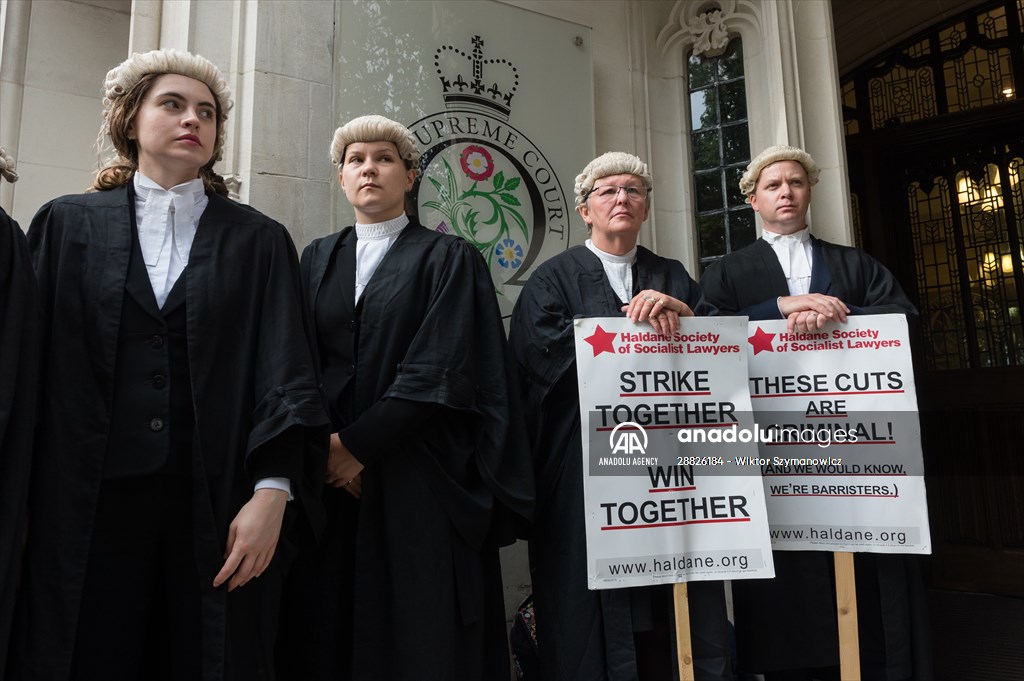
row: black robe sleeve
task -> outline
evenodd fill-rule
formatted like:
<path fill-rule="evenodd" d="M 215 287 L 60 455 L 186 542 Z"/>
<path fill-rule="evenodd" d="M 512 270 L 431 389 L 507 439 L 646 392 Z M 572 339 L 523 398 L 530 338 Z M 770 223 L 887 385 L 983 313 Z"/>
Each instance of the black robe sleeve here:
<path fill-rule="evenodd" d="M 346 447 L 364 466 L 371 465 L 388 451 L 393 451 L 412 438 L 432 419 L 440 416 L 441 407 L 438 403 L 419 402 L 398 398 L 388 398 L 380 400 L 363 413 L 355 424 L 339 431 L 339 438 Z"/>
<path fill-rule="evenodd" d="M 253 451 L 249 458 L 248 469 L 251 482 L 255 484 L 263 479 L 273 477 L 288 478 L 295 486 L 302 478 L 303 474 L 302 458 L 296 454 L 302 451 L 304 446 L 304 432 L 302 428 L 296 427 L 290 427 L 264 445 Z"/>
<path fill-rule="evenodd" d="M 254 383 L 256 404 L 253 414 L 253 427 L 249 434 L 247 450 L 251 453 L 292 427 L 300 426 L 318 429 L 325 425 L 326 417 L 319 391 L 316 383 L 309 338 L 309 324 L 302 312 L 297 256 L 289 235 L 283 226 L 274 224 L 278 229 L 270 230 L 264 246 L 264 292 L 259 316 L 254 321 L 258 324 Z M 296 329 L 303 329 L 304 335 L 296 334 Z"/>
<path fill-rule="evenodd" d="M 383 402 L 397 405 L 401 400 L 441 406 L 451 410 L 479 414 L 480 424 L 474 449 L 477 468 L 487 487 L 504 508 L 527 521 L 532 518 L 534 501 L 533 479 L 522 431 L 519 408 L 512 398 L 515 379 L 491 277 L 479 252 L 460 238 L 449 241 L 447 256 L 433 291 L 426 316 L 422 320 Z M 507 543 L 513 540 L 506 525 L 498 542 Z M 424 421 L 433 412 L 420 408 L 416 417 Z"/>
<path fill-rule="evenodd" d="M 556 383 L 575 362 L 574 332 L 572 321 L 579 314 L 570 308 L 571 304 L 562 294 L 561 283 L 551 268 L 546 268 L 535 273 L 518 299 L 514 309 L 510 335 L 510 343 L 514 355 L 520 367 L 526 375 L 528 384 L 535 384 L 542 388 L 548 388 Z"/>
<path fill-rule="evenodd" d="M 701 279 L 701 287 L 709 303 L 715 307 L 717 315 L 728 316 L 746 316 L 752 320 L 784 319 L 777 305 L 777 297 L 789 295 L 788 285 L 780 265 L 770 245 L 760 239 L 753 244 L 732 253 L 708 266 Z"/>
<path fill-rule="evenodd" d="M 38 291 L 30 262 L 25 235 L 17 224 L 0 208 L 0 661 L 6 660 L 16 593 L 19 581 L 22 550 L 27 519 L 27 501 L 36 406 L 39 329 Z M 0 679 L 5 675 L 0 663 Z"/>
<path fill-rule="evenodd" d="M 578 389 L 575 367 L 574 331 L 572 322 L 575 315 L 570 302 L 562 295 L 558 272 L 551 267 L 544 267 L 535 272 L 519 297 L 513 311 L 509 340 L 511 350 L 521 373 L 521 394 L 536 479 L 538 514 L 542 510 L 555 488 L 569 454 L 564 449 L 570 443 L 574 443 L 579 430 Z"/>
<path fill-rule="evenodd" d="M 326 469 L 328 438 L 328 421 L 325 406 L 319 388 L 310 324 L 302 304 L 298 257 L 290 236 L 283 226 L 273 222 L 263 241 L 264 286 L 262 307 L 258 315 L 253 382 L 255 406 L 246 449 L 245 469 L 251 483 L 267 477 L 284 477 L 291 481 L 292 495 L 300 501 L 305 517 L 315 531 L 319 531 L 324 522 L 319 498 Z M 247 206 L 233 205 L 236 210 L 250 212 L 269 223 L 269 219 Z"/>
<path fill-rule="evenodd" d="M 848 305 L 852 314 L 905 314 L 909 317 L 916 316 L 917 310 L 907 297 L 893 275 L 880 263 L 862 250 L 833 244 L 818 240 L 821 249 L 815 253 L 822 256 L 827 265 L 831 284 L 829 293 L 838 297 Z"/>

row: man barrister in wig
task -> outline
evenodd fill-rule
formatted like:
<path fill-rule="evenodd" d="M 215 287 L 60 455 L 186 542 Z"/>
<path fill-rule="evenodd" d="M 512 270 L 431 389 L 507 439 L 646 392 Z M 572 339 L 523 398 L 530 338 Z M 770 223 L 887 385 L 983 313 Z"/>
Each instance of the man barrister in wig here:
<path fill-rule="evenodd" d="M 896 313 L 916 316 L 916 310 L 887 269 L 863 251 L 812 237 L 806 219 L 813 187 L 821 172 L 810 155 L 800 148 L 780 145 L 769 147 L 751 161 L 740 181 L 740 188 L 763 221 L 762 237 L 753 244 L 724 257 L 707 268 L 701 282 L 706 299 L 724 315 L 746 315 L 752 320 L 787 319 L 790 332 L 813 332 L 830 322 L 844 323 L 850 315 Z M 776 579 L 732 582 L 739 669 L 764 674 L 765 681 L 839 680 L 839 653 L 832 561 L 830 552 L 775 551 Z M 860 553 L 855 556 L 862 678 L 866 680 L 930 679 L 924 618 L 919 612 L 922 587 L 915 562 L 900 555 Z"/>

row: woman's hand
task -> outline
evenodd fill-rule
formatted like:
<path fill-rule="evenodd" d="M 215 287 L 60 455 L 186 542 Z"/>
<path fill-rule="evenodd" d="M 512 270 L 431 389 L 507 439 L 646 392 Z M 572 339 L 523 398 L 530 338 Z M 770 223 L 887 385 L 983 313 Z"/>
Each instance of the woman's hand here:
<path fill-rule="evenodd" d="M 655 332 L 664 335 L 672 335 L 679 331 L 680 317 L 695 315 L 687 304 L 671 296 L 652 289 L 646 289 L 634 296 L 630 303 L 622 307 L 622 311 L 635 323 L 649 321 Z"/>
<path fill-rule="evenodd" d="M 279 538 L 288 495 L 286 491 L 274 489 L 260 489 L 255 491 L 252 497 L 240 510 L 230 525 L 225 552 L 225 563 L 214 579 L 213 586 L 218 587 L 228 580 L 228 591 L 247 584 L 252 578 L 258 578 L 265 570 L 273 558 Z"/>
<path fill-rule="evenodd" d="M 342 488 L 358 499 L 361 495 L 361 472 L 364 467 L 344 445 L 340 440 L 338 433 L 333 433 L 331 438 L 326 478 L 326 483 L 336 488 Z"/>

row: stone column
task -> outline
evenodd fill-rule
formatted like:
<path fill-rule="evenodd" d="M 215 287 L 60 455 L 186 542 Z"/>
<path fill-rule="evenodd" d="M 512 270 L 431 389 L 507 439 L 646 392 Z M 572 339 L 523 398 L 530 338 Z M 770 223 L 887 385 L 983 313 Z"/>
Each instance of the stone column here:
<path fill-rule="evenodd" d="M 234 198 L 250 204 L 286 225 L 300 248 L 312 237 L 333 231 L 330 218 L 332 168 L 326 151 L 336 124 L 333 113 L 335 0 L 306 0 L 300 3 L 275 0 L 236 0 L 213 2 L 198 0 L 134 0 L 131 43 L 134 52 L 168 46 L 200 54 L 216 63 L 231 86 L 235 106 L 230 114 L 223 158 L 216 168 L 225 177 Z"/>
<path fill-rule="evenodd" d="M 125 57 L 129 23 L 129 2 L 88 3 L 59 0 L 40 2 L 9 0 L 3 3 L 4 23 L 0 69 L 0 142 L 15 156 L 20 179 L 16 186 L 2 188 L 2 203 L 25 228 L 41 205 L 57 196 L 83 191 L 90 183 L 97 165 L 95 143 L 100 123 L 101 87 L 106 70 Z"/>
<path fill-rule="evenodd" d="M 3 36 L 0 54 L 0 143 L 17 161 L 19 154 L 26 62 L 28 54 L 29 28 L 31 8 L 29 0 L 10 0 L 3 5 Z M 13 213 L 14 185 L 0 181 L 0 204 L 7 213 Z"/>
<path fill-rule="evenodd" d="M 712 3 L 677 0 L 668 21 L 658 34 L 658 47 L 682 61 L 690 51 L 713 49 L 713 43 L 737 34 L 743 39 L 750 137 L 752 156 L 771 144 L 788 144 L 805 148 L 823 169 L 820 182 L 815 188 L 809 220 L 818 219 L 814 231 L 818 236 L 844 244 L 853 244 L 850 204 L 838 75 L 830 3 L 810 0 L 716 0 Z M 705 20 L 705 14 L 716 9 L 719 13 L 713 22 Z"/>
<path fill-rule="evenodd" d="M 652 232 L 645 243 L 660 255 L 680 260 L 696 278 L 699 272 L 696 249 L 695 203 L 692 191 L 691 169 L 686 110 L 687 90 L 686 58 L 677 50 L 658 49 L 657 38 L 659 31 L 667 22 L 673 9 L 673 2 L 645 2 L 634 3 L 641 12 L 644 80 L 643 85 L 646 104 L 647 140 L 647 158 L 654 178 L 653 209 L 647 227 Z"/>

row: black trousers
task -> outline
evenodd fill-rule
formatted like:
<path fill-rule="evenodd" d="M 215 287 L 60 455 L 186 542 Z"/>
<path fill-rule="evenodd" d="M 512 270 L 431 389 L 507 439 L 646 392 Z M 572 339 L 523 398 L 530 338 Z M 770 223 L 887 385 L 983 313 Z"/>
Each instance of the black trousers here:
<path fill-rule="evenodd" d="M 159 681 L 200 679 L 202 658 L 200 585 L 193 545 L 193 526 L 191 506 L 192 480 L 184 476 L 152 475 L 144 477 L 103 481 L 94 525 L 77 631 L 71 678 L 76 681 L 153 679 Z"/>

